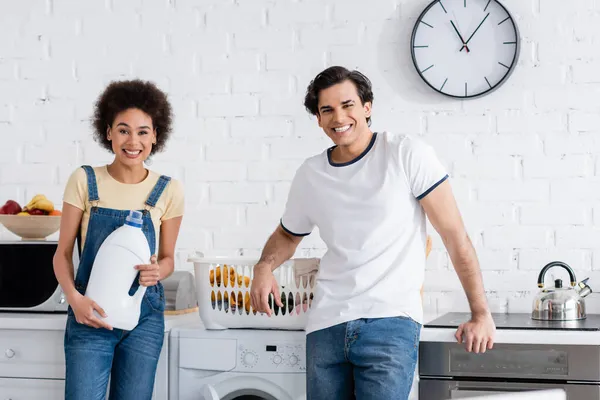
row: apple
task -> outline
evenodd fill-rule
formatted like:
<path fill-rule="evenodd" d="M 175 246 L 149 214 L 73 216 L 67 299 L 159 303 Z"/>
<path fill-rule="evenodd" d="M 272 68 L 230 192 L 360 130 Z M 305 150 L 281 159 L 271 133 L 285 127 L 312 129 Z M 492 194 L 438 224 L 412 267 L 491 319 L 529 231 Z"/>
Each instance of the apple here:
<path fill-rule="evenodd" d="M 30 215 L 46 215 L 46 212 L 42 210 L 38 209 L 32 209 L 28 210 L 28 212 Z"/>
<path fill-rule="evenodd" d="M 0 209 L 0 214 L 4 214 L 15 215 L 22 211 L 21 207 L 16 201 L 12 200 L 8 200 Z"/>

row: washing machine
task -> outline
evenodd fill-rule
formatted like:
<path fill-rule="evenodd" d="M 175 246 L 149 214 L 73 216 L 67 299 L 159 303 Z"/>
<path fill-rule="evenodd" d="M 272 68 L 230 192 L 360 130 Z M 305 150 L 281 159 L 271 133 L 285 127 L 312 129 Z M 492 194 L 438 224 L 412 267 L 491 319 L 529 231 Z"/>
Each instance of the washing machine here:
<path fill-rule="evenodd" d="M 264 330 L 248 329 L 205 330 L 201 324 L 172 329 L 170 339 L 170 362 L 169 385 L 169 400 L 306 400 L 306 372 L 305 353 L 306 333 L 301 331 Z"/>

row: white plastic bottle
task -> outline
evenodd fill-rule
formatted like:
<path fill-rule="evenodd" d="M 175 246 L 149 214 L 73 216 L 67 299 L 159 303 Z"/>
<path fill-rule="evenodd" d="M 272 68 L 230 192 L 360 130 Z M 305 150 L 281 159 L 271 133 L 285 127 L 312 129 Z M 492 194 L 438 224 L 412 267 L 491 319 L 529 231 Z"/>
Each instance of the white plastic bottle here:
<path fill-rule="evenodd" d="M 140 315 L 141 303 L 146 290 L 145 286 L 140 286 L 132 297 L 128 293 L 139 271 L 133 268 L 137 265 L 150 263 L 151 256 L 148 242 L 142 230 L 142 213 L 138 211 L 130 211 L 125 224 L 110 234 L 101 245 L 95 259 L 85 295 L 94 300 L 105 312 L 107 317 L 103 318 L 96 313 L 96 316 L 102 319 L 114 328 L 132 330 L 137 326 Z"/>

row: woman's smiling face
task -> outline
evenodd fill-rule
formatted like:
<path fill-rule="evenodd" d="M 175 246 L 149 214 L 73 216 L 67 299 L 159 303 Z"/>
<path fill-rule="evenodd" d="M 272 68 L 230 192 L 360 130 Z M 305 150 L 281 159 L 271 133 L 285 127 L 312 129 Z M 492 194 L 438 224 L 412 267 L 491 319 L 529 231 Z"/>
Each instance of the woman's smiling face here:
<path fill-rule="evenodd" d="M 107 129 L 107 138 L 112 142 L 112 149 L 118 162 L 128 166 L 132 166 L 143 163 L 151 153 L 152 147 L 156 142 L 156 133 L 153 127 L 152 119 L 149 115 L 138 109 L 134 108 L 130 108 L 117 114 L 113 122 L 112 126 Z"/>

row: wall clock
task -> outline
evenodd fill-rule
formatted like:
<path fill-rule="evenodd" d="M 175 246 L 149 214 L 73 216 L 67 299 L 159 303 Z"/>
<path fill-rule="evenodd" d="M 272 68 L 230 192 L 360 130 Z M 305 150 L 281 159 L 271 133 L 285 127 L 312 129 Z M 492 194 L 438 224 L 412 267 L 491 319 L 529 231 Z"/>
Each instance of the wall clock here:
<path fill-rule="evenodd" d="M 435 0 L 426 7 L 419 17 L 414 27 L 411 39 L 412 60 L 421 78 L 432 88 L 439 93 L 456 98 L 474 98 L 491 92 L 503 84 L 514 70 L 519 55 L 520 43 L 517 25 L 507 9 L 496 0 Z"/>

